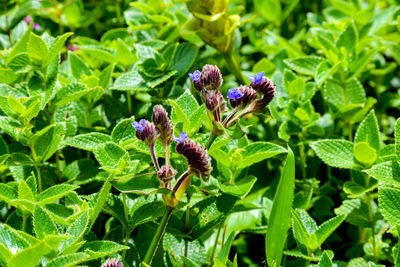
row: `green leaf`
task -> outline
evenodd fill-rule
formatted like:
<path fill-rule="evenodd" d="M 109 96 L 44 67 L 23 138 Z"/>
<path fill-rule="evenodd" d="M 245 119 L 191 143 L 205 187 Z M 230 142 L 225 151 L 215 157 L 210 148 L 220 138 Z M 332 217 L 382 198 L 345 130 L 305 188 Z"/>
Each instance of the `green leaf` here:
<path fill-rule="evenodd" d="M 113 186 L 117 189 L 122 192 L 129 192 L 146 193 L 156 190 L 160 185 L 159 180 L 154 176 L 149 176 L 143 176 L 130 179 L 126 180 L 118 180 L 112 181 Z"/>
<path fill-rule="evenodd" d="M 316 73 L 318 66 L 321 62 L 326 61 L 323 58 L 314 56 L 306 56 L 304 57 L 299 57 L 295 59 L 285 59 L 284 62 L 286 64 L 292 69 L 299 73 L 314 76 Z"/>
<path fill-rule="evenodd" d="M 350 22 L 342 33 L 340 34 L 338 39 L 336 43 L 337 48 L 339 48 L 343 47 L 346 49 L 347 53 L 349 53 L 353 52 L 358 42 L 358 35 L 357 30 L 353 22 Z"/>
<path fill-rule="evenodd" d="M 332 261 L 328 255 L 328 254 L 325 250 L 322 255 L 321 259 L 318 264 L 318 267 L 333 267 L 333 265 Z"/>
<path fill-rule="evenodd" d="M 5 247 L 14 255 L 29 247 L 30 243 L 14 229 L 9 226 L 5 224 L 0 224 L 0 244 L 1 244 Z"/>
<path fill-rule="evenodd" d="M 220 189 L 225 193 L 230 194 L 236 196 L 240 198 L 244 198 L 250 191 L 253 187 L 256 181 L 257 181 L 257 177 L 253 176 L 247 176 L 237 181 L 234 182 L 236 183 L 225 182 L 227 183 L 220 184 Z"/>
<path fill-rule="evenodd" d="M 125 73 L 118 77 L 110 88 L 110 89 L 114 90 L 125 91 L 148 91 L 149 89 L 147 86 L 145 81 L 141 75 L 136 71 L 135 72 L 131 72 Z"/>
<path fill-rule="evenodd" d="M 316 223 L 309 215 L 305 210 L 304 210 L 297 209 L 292 212 L 292 227 L 294 236 L 297 242 L 307 247 L 309 239 L 311 234 L 315 232 L 318 228 Z"/>
<path fill-rule="evenodd" d="M 48 56 L 46 59 L 45 66 L 49 65 L 58 55 L 65 43 L 68 38 L 74 34 L 71 32 L 69 32 L 57 37 L 52 45 L 49 50 Z"/>
<path fill-rule="evenodd" d="M 89 207 L 93 207 L 90 213 L 90 224 L 89 231 L 95 222 L 103 207 L 106 202 L 108 195 L 109 194 L 112 187 L 111 183 L 110 182 L 113 178 L 114 174 L 110 174 L 106 181 L 104 183 L 100 191 L 93 197 L 89 203 Z"/>
<path fill-rule="evenodd" d="M 42 205 L 50 203 L 52 203 L 57 200 L 66 195 L 73 190 L 77 189 L 79 187 L 75 185 L 63 184 L 58 184 L 60 185 L 55 185 L 49 188 L 48 188 L 42 192 L 36 197 L 36 201 L 40 203 Z"/>
<path fill-rule="evenodd" d="M 16 140 L 22 142 L 23 144 L 27 141 L 24 140 L 26 135 L 25 131 L 24 130 L 24 126 L 17 120 L 10 117 L 2 116 L 0 116 L 0 129 L 1 129 Z"/>
<path fill-rule="evenodd" d="M 310 248 L 314 250 L 320 247 L 325 240 L 338 228 L 345 218 L 345 215 L 339 215 L 335 217 L 330 219 L 319 226 L 315 233 L 316 233 L 317 242 L 316 246 Z"/>
<path fill-rule="evenodd" d="M 270 158 L 276 155 L 287 152 L 284 148 L 275 144 L 266 142 L 257 142 L 250 144 L 243 148 L 245 150 L 241 152 L 242 158 L 239 162 L 236 162 L 237 166 L 237 168 L 244 168 L 252 165 L 265 159 Z"/>
<path fill-rule="evenodd" d="M 396 122 L 395 127 L 395 148 L 396 156 L 399 160 L 400 158 L 400 120 L 399 118 Z"/>
<path fill-rule="evenodd" d="M 185 241 L 185 239 L 173 235 L 167 232 L 163 239 L 163 249 L 170 255 L 174 255 L 174 258 L 178 255 L 181 259 L 186 254 L 187 258 L 196 263 L 195 267 L 203 266 L 207 263 L 207 259 L 206 252 L 203 242 L 200 240 L 195 240 Z M 185 242 L 187 242 L 187 253 L 185 253 Z M 176 264 L 172 266 L 180 266 Z M 188 267 L 193 265 L 189 264 Z M 188 262 L 187 260 L 183 262 Z"/>
<path fill-rule="evenodd" d="M 290 216 L 294 194 L 295 164 L 294 154 L 289 146 L 287 159 L 282 173 L 274 199 L 270 215 L 268 221 L 268 225 L 266 237 L 265 253 L 266 251 L 268 265 L 273 266 L 280 266 L 288 228 L 289 228 Z"/>
<path fill-rule="evenodd" d="M 62 241 L 60 245 L 60 250 L 63 251 L 69 247 L 73 244 L 79 241 L 81 237 L 83 237 L 84 234 L 89 224 L 89 217 L 88 210 L 85 210 L 66 230 L 66 234 L 70 235 L 71 237 L 67 239 Z"/>
<path fill-rule="evenodd" d="M 8 267 L 22 267 L 20 266 L 29 267 L 34 267 L 38 266 L 40 258 L 47 252 L 45 248 L 45 243 L 43 242 L 39 242 L 27 248 L 15 255 L 9 260 Z"/>
<path fill-rule="evenodd" d="M 367 166 L 369 166 L 375 162 L 378 156 L 378 155 L 375 149 L 370 146 L 367 142 L 359 142 L 354 145 L 354 156 L 357 161 Z"/>
<path fill-rule="evenodd" d="M 282 12 L 281 9 L 281 5 L 280 1 L 276 0 L 255 0 L 254 3 L 256 9 L 261 15 L 265 20 L 272 22 L 280 21 Z"/>
<path fill-rule="evenodd" d="M 397 187 L 400 187 L 400 161 L 386 161 L 388 162 L 380 163 L 375 165 L 371 168 L 364 171 L 368 174 L 376 179 L 381 183 L 389 185 L 393 185 Z"/>
<path fill-rule="evenodd" d="M 18 194 L 16 190 L 12 187 L 3 183 L 0 183 L 0 200 L 5 202 L 8 203 L 12 200 L 17 198 L 18 196 Z"/>
<path fill-rule="evenodd" d="M 320 140 L 312 143 L 311 146 L 320 159 L 326 164 L 333 167 L 344 168 L 350 169 L 355 167 L 353 159 L 353 143 L 348 141 L 344 140 L 324 139 L 326 140 Z"/>
<path fill-rule="evenodd" d="M 94 152 L 94 154 L 99 163 L 103 166 L 117 167 L 119 166 L 117 166 L 120 161 L 127 153 L 123 148 L 111 142 L 108 142 L 104 144 L 100 144 Z"/>
<path fill-rule="evenodd" d="M 337 81 L 330 79 L 328 79 L 323 88 L 323 95 L 324 99 L 332 105 L 338 110 L 343 108 L 347 105 L 361 105 L 365 103 L 366 99 L 365 91 L 361 83 L 355 78 L 343 84 L 342 84 Z"/>
<path fill-rule="evenodd" d="M 102 133 L 94 132 L 92 133 L 77 135 L 69 139 L 65 140 L 64 139 L 64 144 L 81 149 L 91 151 L 96 151 L 96 150 L 100 145 L 111 141 L 111 140 L 110 136 Z"/>
<path fill-rule="evenodd" d="M 112 131 L 111 136 L 111 140 L 116 143 L 122 143 L 128 140 L 133 139 L 137 136 L 135 135 L 136 131 L 132 125 L 134 119 L 133 115 L 131 118 L 122 120 L 116 125 Z"/>
<path fill-rule="evenodd" d="M 73 78 L 74 78 L 78 81 L 82 80 L 81 79 L 81 76 L 84 74 L 88 76 L 91 74 L 90 68 L 89 67 L 80 57 L 75 54 L 71 52 L 68 52 L 68 57 L 70 66 L 70 70 L 72 74 Z"/>
<path fill-rule="evenodd" d="M 57 235 L 59 234 L 56 226 L 47 211 L 43 209 L 40 205 L 36 205 L 33 212 L 33 225 L 36 236 L 39 239 L 44 239 L 46 236 L 51 235 Z"/>
<path fill-rule="evenodd" d="M 216 258 L 224 264 L 226 264 L 232 244 L 233 241 L 235 237 L 235 233 L 233 231 L 226 240 L 225 239 L 224 245 L 219 252 Z"/>
<path fill-rule="evenodd" d="M 84 253 L 75 253 L 73 254 L 65 255 L 57 257 L 51 260 L 46 266 L 47 267 L 70 267 L 78 265 L 80 263 L 84 262 L 89 256 L 88 254 Z"/>
<path fill-rule="evenodd" d="M 180 43 L 177 47 L 173 57 L 170 64 L 170 68 L 171 70 L 175 70 L 178 72 L 175 74 L 176 78 L 179 78 L 188 72 L 189 68 L 191 67 L 195 60 L 198 52 L 198 48 L 193 44 L 187 43 Z"/>
<path fill-rule="evenodd" d="M 10 66 L 10 62 L 22 53 L 26 52 L 26 49 L 28 41 L 29 41 L 32 30 L 32 27 L 28 27 L 27 31 L 24 34 L 18 41 L 12 49 L 7 58 L 6 59 L 6 64 Z"/>
<path fill-rule="evenodd" d="M 86 95 L 93 90 L 89 88 L 84 84 L 78 83 L 70 83 L 58 90 L 54 99 L 54 105 L 59 106 L 67 104 L 67 103 L 75 101 Z"/>
<path fill-rule="evenodd" d="M 393 226 L 399 225 L 400 223 L 400 190 L 398 189 L 391 188 L 387 187 L 381 187 L 383 188 L 379 188 L 378 192 L 379 206 L 380 211 L 386 220 Z"/>
<path fill-rule="evenodd" d="M 379 153 L 380 149 L 380 139 L 378 123 L 375 114 L 374 110 L 372 110 L 361 123 L 356 132 L 354 140 L 355 143 L 364 142 L 365 142 L 378 153 Z"/>
<path fill-rule="evenodd" d="M 108 255 L 111 255 L 120 251 L 125 250 L 130 248 L 127 246 L 120 245 L 117 243 L 110 241 L 92 241 L 84 244 L 80 250 L 90 255 L 90 258 L 86 260 L 91 260 L 99 258 L 102 258 Z"/>
<path fill-rule="evenodd" d="M 26 183 L 25 180 L 21 180 L 18 186 L 18 199 L 21 199 L 30 201 L 34 201 L 35 198 L 31 189 Z"/>
<path fill-rule="evenodd" d="M 64 125 L 60 123 L 55 124 L 47 127 L 36 133 L 32 138 L 32 144 L 33 156 L 36 161 L 45 161 L 51 157 L 58 149 L 58 147 L 62 140 L 64 133 L 65 135 L 65 130 Z"/>
<path fill-rule="evenodd" d="M 27 49 L 28 55 L 31 60 L 39 65 L 40 65 L 44 62 L 45 62 L 48 56 L 48 48 L 46 42 L 39 36 L 33 33 L 30 33 L 29 41 L 28 41 L 27 45 Z"/>

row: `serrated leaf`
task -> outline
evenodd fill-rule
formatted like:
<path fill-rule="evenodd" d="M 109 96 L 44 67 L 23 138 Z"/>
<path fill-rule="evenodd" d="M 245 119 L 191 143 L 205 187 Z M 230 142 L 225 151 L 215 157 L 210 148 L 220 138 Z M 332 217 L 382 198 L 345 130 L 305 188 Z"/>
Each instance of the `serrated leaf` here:
<path fill-rule="evenodd" d="M 32 191 L 29 186 L 28 186 L 24 180 L 21 180 L 18 186 L 18 199 L 21 199 L 30 201 L 34 201 L 35 198 Z"/>
<path fill-rule="evenodd" d="M 244 168 L 253 165 L 253 164 L 272 157 L 279 154 L 288 152 L 287 151 L 287 150 L 280 146 L 272 143 L 264 142 L 257 142 L 250 144 L 243 148 L 244 151 L 241 152 L 242 158 L 239 162 L 235 163 L 237 164 L 237 168 Z"/>
<path fill-rule="evenodd" d="M 42 64 L 47 59 L 48 53 L 48 48 L 46 42 L 39 36 L 33 33 L 30 33 L 29 40 L 27 44 L 27 49 L 28 55 L 30 59 L 38 64 Z"/>
<path fill-rule="evenodd" d="M 375 114 L 374 110 L 372 110 L 361 123 L 358 128 L 355 135 L 354 142 L 357 143 L 361 142 L 365 142 L 378 153 L 379 153 L 380 149 L 380 139 L 378 123 Z"/>
<path fill-rule="evenodd" d="M 67 103 L 75 101 L 79 99 L 83 96 L 91 92 L 93 90 L 89 88 L 84 84 L 78 83 L 70 83 L 63 87 L 59 90 L 57 92 L 54 99 L 54 105 L 59 106 L 67 104 Z"/>
<path fill-rule="evenodd" d="M 339 48 L 343 47 L 346 49 L 347 53 L 351 53 L 355 48 L 357 44 L 358 40 L 358 35 L 357 30 L 353 22 L 350 22 L 342 33 L 340 34 L 338 39 L 336 43 L 337 48 Z"/>
<path fill-rule="evenodd" d="M 112 131 L 111 136 L 111 140 L 116 143 L 121 143 L 127 140 L 133 139 L 136 137 L 135 133 L 136 133 L 135 129 L 132 125 L 133 121 L 134 121 L 134 117 L 130 117 L 132 118 L 122 120 L 116 125 Z"/>
<path fill-rule="evenodd" d="M 309 216 L 309 214 L 304 210 L 297 209 L 292 212 L 292 226 L 293 234 L 297 242 L 298 242 L 304 246 L 307 246 L 310 235 L 316 231 L 317 230 L 317 226 L 316 222 Z"/>
<path fill-rule="evenodd" d="M 281 176 L 276 193 L 275 194 L 271 212 L 268 221 L 268 225 L 266 237 L 265 253 L 266 251 L 268 265 L 273 266 L 273 265 L 280 266 L 287 233 L 289 226 L 291 209 L 294 196 L 295 162 L 294 155 L 289 146 L 287 159 L 283 170 Z"/>
<path fill-rule="evenodd" d="M 58 149 L 60 143 L 61 143 L 64 133 L 65 135 L 65 130 L 64 125 L 60 123 L 55 124 L 45 128 L 35 134 L 32 138 L 32 147 L 34 159 L 35 157 L 37 161 L 45 161 L 51 157 Z"/>
<path fill-rule="evenodd" d="M 235 183 L 230 183 L 228 182 L 220 184 L 220 189 L 225 193 L 230 194 L 236 196 L 240 198 L 244 198 L 250 191 L 254 185 L 257 180 L 257 177 L 253 176 L 248 176 L 244 178 L 243 178 L 238 181 L 235 181 Z"/>
<path fill-rule="evenodd" d="M 110 88 L 110 89 L 114 90 L 125 91 L 148 91 L 149 89 L 144 79 L 137 71 L 132 71 L 134 72 L 125 73 L 118 77 Z"/>
<path fill-rule="evenodd" d="M 36 205 L 33 212 L 33 224 L 35 233 L 37 238 L 40 239 L 44 239 L 46 236 L 51 235 L 58 235 L 58 230 L 56 226 L 47 211 L 44 210 L 40 205 Z"/>
<path fill-rule="evenodd" d="M 78 187 L 79 186 L 64 184 L 58 184 L 60 185 L 55 185 L 48 188 L 42 192 L 36 197 L 36 201 L 40 203 L 42 205 L 49 203 L 51 203 L 57 200 L 66 195 L 73 190 L 77 189 Z"/>
<path fill-rule="evenodd" d="M 44 242 L 39 242 L 27 248 L 15 255 L 9 260 L 8 267 L 22 267 L 20 266 L 29 267 L 34 267 L 38 266 L 40 258 L 46 253 L 45 246 Z"/>
<path fill-rule="evenodd" d="M 163 247 L 166 252 L 171 255 L 175 255 L 181 258 L 184 254 L 188 256 L 186 257 L 195 262 L 200 266 L 204 265 L 207 261 L 206 252 L 203 242 L 200 240 L 195 240 L 187 241 L 187 247 L 188 249 L 186 254 L 185 251 L 185 240 L 179 237 L 173 235 L 169 233 L 166 233 L 163 239 Z"/>
<path fill-rule="evenodd" d="M 399 187 L 400 187 L 400 162 L 398 161 L 386 161 L 388 162 L 380 163 L 375 165 L 371 168 L 365 171 L 367 174 L 373 177 L 379 181 L 381 183 L 389 185 L 393 185 Z"/>
<path fill-rule="evenodd" d="M 64 141 L 64 144 L 81 149 L 91 151 L 95 151 L 98 147 L 100 145 L 111 141 L 111 137 L 108 135 L 102 133 L 94 132 L 92 133 L 77 135 Z"/>
<path fill-rule="evenodd" d="M 147 175 L 149 176 L 143 176 L 130 179 L 126 180 L 118 180 L 112 181 L 113 186 L 117 189 L 122 192 L 132 192 L 143 193 L 147 193 L 150 191 L 157 190 L 155 189 L 159 188 L 160 184 L 158 180 L 155 176 Z"/>
<path fill-rule="evenodd" d="M 80 239 L 84 234 L 89 224 L 89 217 L 88 210 L 86 210 L 67 228 L 66 233 L 67 234 L 71 235 L 71 237 L 65 240 L 63 240 L 60 246 L 60 250 L 63 251 L 73 244 L 80 240 Z"/>
<path fill-rule="evenodd" d="M 399 118 L 396 122 L 395 127 L 395 133 L 394 131 L 395 137 L 395 150 L 396 156 L 399 160 L 400 158 L 400 120 Z"/>
<path fill-rule="evenodd" d="M 14 188 L 3 183 L 0 183 L 0 200 L 5 202 L 8 203 L 12 200 L 17 198 L 18 197 L 18 193 L 17 192 Z"/>
<path fill-rule="evenodd" d="M 344 168 L 351 169 L 355 167 L 353 156 L 353 143 L 345 140 L 326 139 L 324 140 L 320 140 L 312 143 L 311 146 L 320 159 L 326 164 L 333 167 Z"/>
<path fill-rule="evenodd" d="M 88 242 L 83 245 L 80 250 L 90 255 L 90 258 L 86 260 L 91 260 L 105 257 L 105 256 L 113 254 L 123 250 L 129 249 L 129 247 L 128 246 L 124 246 L 114 242 L 110 241 L 91 241 L 93 242 Z"/>
<path fill-rule="evenodd" d="M 61 36 L 58 36 L 55 40 L 51 47 L 50 46 L 48 56 L 46 59 L 45 65 L 47 66 L 48 65 L 57 57 L 64 44 L 69 37 L 74 34 L 71 32 L 67 32 L 69 33 L 65 33 Z"/>
<path fill-rule="evenodd" d="M 5 247 L 14 255 L 21 251 L 30 246 L 29 242 L 14 229 L 9 226 L 4 224 L 0 224 L 0 244 L 1 244 Z"/>
<path fill-rule="evenodd" d="M 321 257 L 321 259 L 318 264 L 318 267 L 332 267 L 333 265 L 332 261 L 328 255 L 326 251 L 324 251 Z"/>
<path fill-rule="evenodd" d="M 89 67 L 80 57 L 75 54 L 71 52 L 68 52 L 68 56 L 70 67 L 71 72 L 73 77 L 74 78 L 78 81 L 82 80 L 81 79 L 81 76 L 84 74 L 88 76 L 91 74 L 90 68 Z"/>
<path fill-rule="evenodd" d="M 316 233 L 317 242 L 316 246 L 310 248 L 314 250 L 320 247 L 325 240 L 338 228 L 345 218 L 345 215 L 339 215 L 335 217 L 330 219 L 319 226 L 315 233 Z"/>
<path fill-rule="evenodd" d="M 93 208 L 90 213 L 90 225 L 89 230 L 91 229 L 102 209 L 104 204 L 106 203 L 107 197 L 111 190 L 112 186 L 110 182 L 113 178 L 113 174 L 111 174 L 104 183 L 101 189 L 92 199 L 89 203 L 89 207 L 93 207 Z"/>
<path fill-rule="evenodd" d="M 369 166 L 375 162 L 378 156 L 378 155 L 375 149 L 370 146 L 367 142 L 359 142 L 354 145 L 354 156 L 357 161 L 365 165 L 365 166 Z"/>
<path fill-rule="evenodd" d="M 116 167 L 117 165 L 120 161 L 127 153 L 123 148 L 111 142 L 109 142 L 104 144 L 100 144 L 94 152 L 94 154 L 100 165 L 105 166 Z"/>
<path fill-rule="evenodd" d="M 182 76 L 187 73 L 189 69 L 192 65 L 197 55 L 198 49 L 195 45 L 188 43 L 180 43 L 177 47 L 173 57 L 170 64 L 170 68 L 171 70 L 175 70 L 178 72 L 174 75 L 178 78 Z"/>
<path fill-rule="evenodd" d="M 46 266 L 47 267 L 70 267 L 75 266 L 80 263 L 84 261 L 89 257 L 89 255 L 85 253 L 73 253 L 75 254 L 64 255 L 57 257 L 51 260 Z"/>
<path fill-rule="evenodd" d="M 382 214 L 387 221 L 393 226 L 399 225 L 400 223 L 400 190 L 398 189 L 391 188 L 387 187 L 383 187 L 378 189 L 379 208 Z"/>
<path fill-rule="evenodd" d="M 286 64 L 291 68 L 297 72 L 303 74 L 312 75 L 313 77 L 316 73 L 318 66 L 321 62 L 326 61 L 323 58 L 314 56 L 306 56 L 304 57 L 300 57 L 293 59 L 285 59 L 284 62 Z"/>

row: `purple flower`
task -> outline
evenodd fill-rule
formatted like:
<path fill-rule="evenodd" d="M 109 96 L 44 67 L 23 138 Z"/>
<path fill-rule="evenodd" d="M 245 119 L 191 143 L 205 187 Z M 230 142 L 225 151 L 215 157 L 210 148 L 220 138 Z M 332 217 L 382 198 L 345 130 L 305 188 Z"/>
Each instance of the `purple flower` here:
<path fill-rule="evenodd" d="M 249 78 L 254 84 L 258 84 L 261 83 L 265 75 L 264 72 L 259 72 L 255 75 L 253 76 L 255 77 L 249 77 Z"/>
<path fill-rule="evenodd" d="M 32 16 L 29 15 L 27 16 L 26 17 L 24 20 L 26 24 L 30 24 L 33 19 Z"/>
<path fill-rule="evenodd" d="M 180 135 L 179 138 L 174 137 L 173 140 L 179 143 L 181 143 L 185 141 L 188 137 L 188 134 L 187 133 L 183 131 Z"/>
<path fill-rule="evenodd" d="M 197 70 L 192 73 L 190 73 L 188 74 L 190 78 L 191 78 L 193 82 L 198 82 L 200 81 L 200 77 L 201 73 L 199 70 Z"/>
<path fill-rule="evenodd" d="M 240 98 L 243 97 L 244 93 L 240 91 L 237 89 L 229 89 L 228 91 L 227 98 L 230 99 L 235 99 L 235 100 Z"/>
<path fill-rule="evenodd" d="M 36 30 L 40 30 L 40 28 L 41 28 L 39 24 L 35 23 L 33 23 L 33 29 Z"/>
<path fill-rule="evenodd" d="M 146 124 L 146 120 L 144 119 L 142 119 L 138 122 L 134 121 L 132 124 L 132 125 L 137 131 L 142 132 L 145 128 Z"/>

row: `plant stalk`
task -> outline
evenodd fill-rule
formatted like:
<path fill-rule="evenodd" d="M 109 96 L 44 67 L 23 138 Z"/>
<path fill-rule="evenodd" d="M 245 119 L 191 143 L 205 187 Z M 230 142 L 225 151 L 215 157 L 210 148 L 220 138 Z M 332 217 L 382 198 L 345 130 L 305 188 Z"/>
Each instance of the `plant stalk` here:
<path fill-rule="evenodd" d="M 205 145 L 205 146 L 208 150 L 210 148 L 212 144 L 218 136 L 217 134 L 216 136 L 216 134 L 212 132 L 210 136 Z"/>
<path fill-rule="evenodd" d="M 247 82 L 243 75 L 236 57 L 235 58 L 235 53 L 231 50 L 230 52 L 224 53 L 222 54 L 227 64 L 226 65 L 228 69 L 231 73 L 235 75 L 235 76 L 242 84 L 246 84 Z"/>
<path fill-rule="evenodd" d="M 154 145 L 150 145 L 149 147 L 151 155 L 152 160 L 156 170 L 158 172 L 160 168 L 157 157 L 155 153 Z"/>
<path fill-rule="evenodd" d="M 149 247 L 143 260 L 141 266 L 151 265 L 152 259 L 153 259 L 155 255 L 160 242 L 167 226 L 168 222 L 169 219 L 172 213 L 173 209 L 169 207 L 166 207 L 166 211 L 163 216 L 160 222 Z"/>

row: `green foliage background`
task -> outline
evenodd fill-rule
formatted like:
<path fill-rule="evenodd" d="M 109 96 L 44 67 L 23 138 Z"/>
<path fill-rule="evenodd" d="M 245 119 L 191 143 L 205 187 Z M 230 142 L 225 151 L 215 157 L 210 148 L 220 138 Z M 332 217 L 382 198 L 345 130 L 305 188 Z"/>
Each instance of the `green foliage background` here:
<path fill-rule="evenodd" d="M 100 266 L 108 257 L 120 259 L 126 266 L 140 266 L 165 207 L 157 175 L 131 177 L 153 171 L 149 149 L 136 138 L 132 122 L 144 118 L 150 119 L 153 106 L 162 103 L 171 116 L 175 136 L 184 131 L 193 139 L 205 145 L 213 126 L 206 109 L 187 74 L 209 63 L 219 66 L 225 80 L 220 91 L 226 96 L 227 90 L 251 81 L 246 78 L 262 71 L 276 84 L 276 93 L 267 113 L 247 115 L 240 120 L 241 127 L 232 127 L 214 141 L 208 151 L 212 159 L 213 171 L 208 181 L 194 178 L 179 206 L 173 213 L 152 266 L 307 266 L 400 266 L 400 252 L 398 241 L 400 218 L 400 92 L 400 3 L 395 0 L 352 0 L 300 1 L 296 0 L 142 1 L 108 0 L 30 1 L 4 0 L 0 5 L 0 266 Z M 171 161 L 180 174 L 187 169 L 186 160 L 176 152 L 173 145 Z M 156 143 L 156 154 L 163 162 L 164 152 L 162 143 Z"/>

